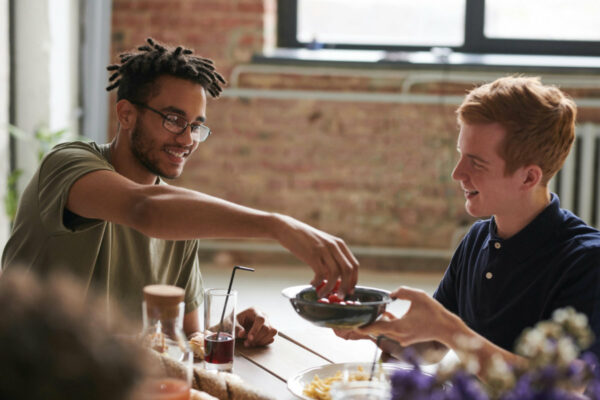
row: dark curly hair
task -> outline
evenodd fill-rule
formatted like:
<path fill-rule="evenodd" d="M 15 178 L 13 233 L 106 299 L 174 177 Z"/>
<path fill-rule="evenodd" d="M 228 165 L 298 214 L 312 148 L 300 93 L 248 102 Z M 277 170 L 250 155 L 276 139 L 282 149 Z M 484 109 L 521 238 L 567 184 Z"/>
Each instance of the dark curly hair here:
<path fill-rule="evenodd" d="M 214 98 L 218 97 L 222 91 L 221 85 L 226 83 L 225 79 L 216 71 L 212 60 L 192 55 L 193 51 L 179 46 L 175 48 L 165 46 L 156 42 L 151 38 L 147 38 L 147 44 L 137 48 L 138 52 L 126 52 L 119 55 L 121 63 L 108 66 L 106 70 L 115 71 L 109 78 L 110 85 L 106 88 L 107 92 L 117 88 L 117 101 L 124 99 L 140 102 L 145 102 L 155 89 L 154 83 L 157 78 L 163 75 L 169 75 L 195 82 L 201 85 Z"/>

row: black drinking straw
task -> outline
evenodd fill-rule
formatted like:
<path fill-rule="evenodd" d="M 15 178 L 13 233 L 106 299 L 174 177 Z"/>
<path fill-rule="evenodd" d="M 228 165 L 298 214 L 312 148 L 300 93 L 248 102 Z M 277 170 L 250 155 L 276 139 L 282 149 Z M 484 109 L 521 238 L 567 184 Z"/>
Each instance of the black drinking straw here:
<path fill-rule="evenodd" d="M 222 314 L 220 321 L 219 328 L 217 334 L 217 341 L 219 340 L 219 336 L 221 331 L 222 331 L 223 323 L 224 316 L 229 297 L 228 297 L 230 293 L 235 273 L 237 269 L 254 272 L 254 269 L 249 267 L 240 266 L 236 265 L 233 269 L 232 272 L 228 287 L 227 294 Z"/>
<path fill-rule="evenodd" d="M 379 346 L 381 339 L 385 336 L 383 335 L 378 335 L 376 341 L 376 347 L 374 359 L 372 364 L 369 379 L 369 381 L 371 381 L 373 377 L 375 366 L 377 360 L 377 356 L 379 348 Z"/>

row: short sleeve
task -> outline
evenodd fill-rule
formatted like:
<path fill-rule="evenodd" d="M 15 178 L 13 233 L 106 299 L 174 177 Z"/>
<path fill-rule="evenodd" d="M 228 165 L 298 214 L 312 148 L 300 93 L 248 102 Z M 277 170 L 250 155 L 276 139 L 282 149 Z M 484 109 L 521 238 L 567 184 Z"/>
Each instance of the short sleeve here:
<path fill-rule="evenodd" d="M 89 145 L 85 143 L 72 144 L 56 146 L 43 160 L 40 167 L 38 185 L 38 198 L 41 221 L 46 230 L 51 233 L 72 231 L 63 224 L 65 209 L 70 188 L 77 179 L 88 173 L 99 170 L 114 170 L 110 163 Z M 90 225 L 94 225 L 94 221 L 89 219 Z"/>

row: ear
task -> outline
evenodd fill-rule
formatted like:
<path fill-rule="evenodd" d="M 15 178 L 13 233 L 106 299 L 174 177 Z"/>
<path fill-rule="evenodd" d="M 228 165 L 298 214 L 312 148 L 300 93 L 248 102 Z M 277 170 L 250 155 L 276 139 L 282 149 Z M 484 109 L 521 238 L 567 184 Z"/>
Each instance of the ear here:
<path fill-rule="evenodd" d="M 543 176 L 543 173 L 541 169 L 538 165 L 529 165 L 521 168 L 522 171 L 521 174 L 523 189 L 529 190 L 540 184 Z"/>
<path fill-rule="evenodd" d="M 129 130 L 134 128 L 137 119 L 138 113 L 137 109 L 132 103 L 125 99 L 122 99 L 117 102 L 116 108 L 117 118 L 121 127 L 121 128 Z"/>

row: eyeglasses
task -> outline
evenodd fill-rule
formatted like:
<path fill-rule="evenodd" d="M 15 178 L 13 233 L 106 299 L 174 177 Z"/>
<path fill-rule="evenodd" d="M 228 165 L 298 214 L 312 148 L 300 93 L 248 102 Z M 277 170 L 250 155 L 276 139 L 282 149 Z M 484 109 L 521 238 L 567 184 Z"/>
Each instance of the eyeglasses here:
<path fill-rule="evenodd" d="M 136 105 L 149 110 L 159 115 L 163 118 L 163 127 L 170 132 L 179 135 L 185 132 L 185 131 L 189 125 L 191 128 L 191 136 L 194 141 L 199 142 L 204 142 L 211 133 L 211 129 L 202 124 L 191 124 L 185 119 L 177 114 L 169 113 L 164 113 L 145 104 L 131 101 L 132 104 Z"/>

